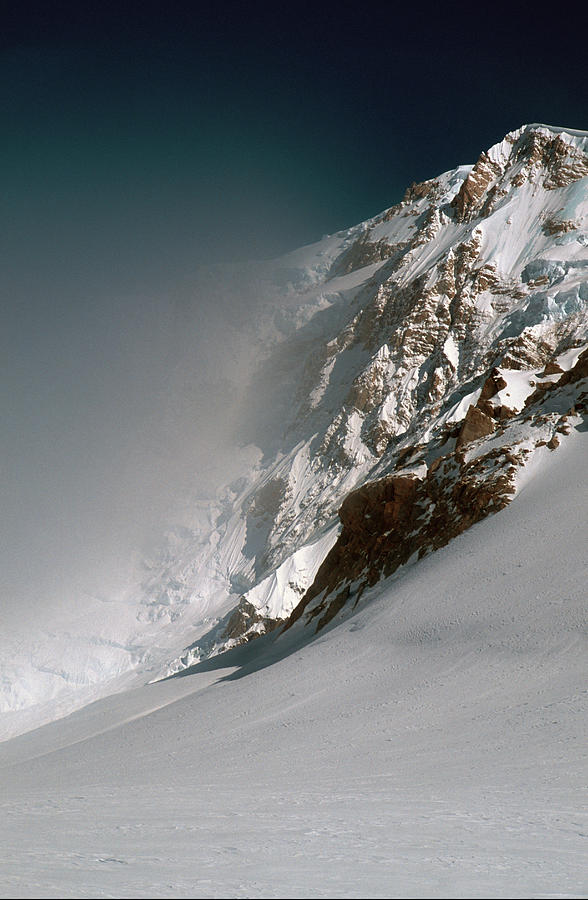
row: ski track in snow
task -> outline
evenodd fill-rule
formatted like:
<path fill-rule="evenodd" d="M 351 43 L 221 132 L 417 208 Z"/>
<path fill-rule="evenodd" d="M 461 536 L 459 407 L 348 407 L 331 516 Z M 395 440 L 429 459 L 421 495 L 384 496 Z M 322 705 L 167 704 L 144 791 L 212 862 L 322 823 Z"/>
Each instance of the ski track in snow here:
<path fill-rule="evenodd" d="M 279 659 L 274 635 L 257 643 L 261 663 L 242 672 L 208 666 L 182 677 L 107 698 L 59 722 L 0 745 L 2 863 L 0 895 L 8 897 L 588 897 L 588 822 L 584 813 L 586 773 L 586 484 L 587 433 L 575 429 L 556 453 L 544 456 L 539 474 L 525 484 L 513 505 L 470 529 L 451 544 L 372 590 L 371 599 L 355 614 L 348 612 L 308 644 L 295 628 L 280 641 L 293 652 Z"/>

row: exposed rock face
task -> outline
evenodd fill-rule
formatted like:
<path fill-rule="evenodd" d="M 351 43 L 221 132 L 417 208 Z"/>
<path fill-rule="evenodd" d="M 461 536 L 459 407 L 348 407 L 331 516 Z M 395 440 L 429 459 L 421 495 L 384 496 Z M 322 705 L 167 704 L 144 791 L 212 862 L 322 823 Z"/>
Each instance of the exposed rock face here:
<path fill-rule="evenodd" d="M 271 631 L 280 625 L 283 620 L 261 616 L 254 606 L 246 600 L 243 597 L 238 606 L 231 615 L 224 630 L 223 639 L 236 645 L 247 642 L 263 633 Z"/>
<path fill-rule="evenodd" d="M 496 427 L 496 422 L 477 407 L 472 405 L 469 408 L 458 435 L 456 447 L 459 448 L 475 440 L 493 433 Z"/>
<path fill-rule="evenodd" d="M 563 220 L 555 218 L 547 218 L 542 227 L 545 234 L 549 236 L 563 234 L 577 230 L 578 226 L 576 222 L 572 220 Z"/>
<path fill-rule="evenodd" d="M 513 186 L 518 187 L 525 183 L 539 183 L 547 190 L 552 190 L 570 185 L 588 174 L 588 156 L 584 149 L 573 145 L 560 134 L 555 135 L 546 130 L 535 129 L 507 135 L 502 144 L 489 153 L 483 153 L 463 183 L 452 203 L 458 222 L 470 221 L 479 214 L 488 215 L 496 206 L 497 201 L 509 193 L 509 185 L 504 183 L 504 177 L 508 177 L 511 169 L 517 168 L 511 176 Z M 552 232 L 547 221 L 544 226 L 549 234 L 560 233 L 557 224 Z M 563 226 L 562 231 L 571 230 Z"/>
<path fill-rule="evenodd" d="M 307 620 L 317 619 L 317 630 L 326 626 L 350 597 L 357 603 L 365 588 L 376 583 L 382 576 L 387 577 L 417 553 L 419 557 L 442 546 L 476 522 L 507 505 L 515 491 L 514 478 L 518 466 L 524 462 L 527 452 L 524 448 L 514 452 L 500 449 L 489 452 L 468 462 L 456 453 L 438 459 L 425 478 L 397 475 L 366 484 L 346 497 L 339 513 L 343 527 L 339 540 L 324 561 L 313 584 L 291 615 L 286 627 L 295 623 L 311 605 Z"/>
<path fill-rule="evenodd" d="M 420 183 L 412 183 L 405 192 L 403 199 L 403 204 L 409 204 L 422 199 L 435 199 L 439 191 L 439 180 L 431 179 Z"/>
<path fill-rule="evenodd" d="M 536 137 L 534 141 L 536 158 L 539 154 L 547 173 L 543 183 L 546 189 L 551 190 L 567 186 L 588 175 L 588 156 L 583 151 L 571 146 L 559 135 L 551 140 L 544 138 L 541 143 Z"/>
<path fill-rule="evenodd" d="M 482 153 L 480 157 L 468 176 L 467 176 L 452 203 L 456 213 L 456 217 L 459 222 L 471 220 L 480 208 L 482 200 L 485 196 L 489 187 L 497 178 L 503 174 L 503 170 L 499 163 L 493 161 L 486 153 Z"/>
<path fill-rule="evenodd" d="M 563 374 L 563 370 L 559 364 L 553 360 L 549 360 L 544 368 L 543 377 L 548 376 L 556 374 Z"/>
<path fill-rule="evenodd" d="M 476 405 L 477 409 L 490 418 L 499 418 L 501 411 L 501 407 L 497 407 L 495 399 L 500 391 L 507 387 L 507 382 L 501 374 L 498 368 L 494 367 L 485 381 Z M 466 420 L 473 415 L 469 411 L 466 415 Z M 465 425 L 465 419 L 462 427 L 462 432 Z M 481 432 L 476 436 L 482 436 Z M 491 430 L 485 433 L 491 433 Z"/>
<path fill-rule="evenodd" d="M 588 348 L 580 353 L 576 362 L 570 369 L 562 373 L 557 380 L 538 385 L 535 391 L 526 399 L 526 406 L 531 406 L 544 401 L 546 393 L 571 384 L 580 383 L 588 377 Z M 544 374 L 549 375 L 558 373 L 562 368 L 552 361 L 545 368 Z M 584 410 L 585 392 L 579 392 L 575 406 L 577 410 Z"/>
<path fill-rule="evenodd" d="M 576 362 L 568 371 L 564 372 L 556 383 L 555 387 L 559 387 L 578 382 L 588 377 L 588 348 L 580 353 Z"/>
<path fill-rule="evenodd" d="M 348 602 L 357 603 L 367 587 L 392 574 L 412 558 L 422 556 L 443 546 L 475 523 L 505 507 L 514 498 L 518 473 L 535 451 L 543 446 L 552 451 L 560 447 L 561 437 L 572 433 L 568 415 L 585 414 L 588 403 L 588 352 L 586 348 L 572 368 L 548 386 L 554 394 L 548 415 L 543 412 L 543 393 L 531 395 L 523 413 L 510 428 L 502 431 L 502 442 L 488 446 L 498 424 L 471 405 L 460 429 L 455 450 L 434 460 L 424 475 L 398 474 L 367 483 L 347 496 L 339 512 L 342 528 L 339 539 L 322 564 L 313 583 L 287 621 L 286 629 L 303 617 L 319 630 L 329 623 Z M 576 399 L 569 413 L 560 413 L 570 402 L 570 395 Z M 527 424 L 527 438 L 520 439 L 522 423 Z"/>
<path fill-rule="evenodd" d="M 370 241 L 367 234 L 358 239 L 336 262 L 330 273 L 331 277 L 345 275 L 365 266 L 400 255 L 406 247 L 407 243 L 391 244 L 384 238 L 377 241 Z"/>
<path fill-rule="evenodd" d="M 489 400 L 496 395 L 507 386 L 506 380 L 502 377 L 498 368 L 494 367 L 491 371 L 483 386 L 480 394 L 479 401 Z"/>

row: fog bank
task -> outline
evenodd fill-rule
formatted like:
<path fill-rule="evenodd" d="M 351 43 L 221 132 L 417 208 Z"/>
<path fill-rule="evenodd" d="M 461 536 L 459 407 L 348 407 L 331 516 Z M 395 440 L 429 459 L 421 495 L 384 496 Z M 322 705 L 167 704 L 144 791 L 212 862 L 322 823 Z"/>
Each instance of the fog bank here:
<path fill-rule="evenodd" d="M 178 286 L 150 294 L 145 291 L 109 296 L 89 284 L 84 293 L 57 296 L 61 285 L 49 284 L 35 296 L 14 293 L 4 311 L 1 393 L 3 420 L 0 448 L 2 509 L 0 559 L 3 625 L 11 630 L 29 622 L 51 621 L 52 610 L 79 612 L 85 596 L 108 598 L 119 594 L 132 582 L 147 544 L 151 547 L 183 514 L 193 498 L 214 496 L 215 488 L 231 474 L 235 456 L 234 414 L 256 352 L 244 327 L 253 320 L 262 293 L 252 285 L 253 270 L 201 268 Z"/>

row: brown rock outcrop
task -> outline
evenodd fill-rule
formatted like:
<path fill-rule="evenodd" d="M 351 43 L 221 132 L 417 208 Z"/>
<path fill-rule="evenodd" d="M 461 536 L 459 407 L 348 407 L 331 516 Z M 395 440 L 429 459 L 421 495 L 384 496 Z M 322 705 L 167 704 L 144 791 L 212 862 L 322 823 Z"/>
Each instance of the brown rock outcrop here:
<path fill-rule="evenodd" d="M 496 421 L 486 414 L 478 407 L 471 405 L 468 410 L 462 424 L 456 443 L 456 449 L 461 447 L 468 443 L 491 434 L 496 430 Z"/>
<path fill-rule="evenodd" d="M 501 375 L 499 369 L 494 367 L 484 383 L 479 399 L 480 400 L 488 400 L 495 396 L 507 386 L 507 382 Z"/>
<path fill-rule="evenodd" d="M 402 202 L 406 204 L 415 202 L 422 199 L 433 198 L 437 192 L 439 187 L 439 183 L 436 179 L 433 179 L 418 183 L 413 182 L 406 190 Z"/>
<path fill-rule="evenodd" d="M 424 479 L 409 474 L 389 476 L 366 484 L 348 495 L 339 512 L 343 527 L 337 542 L 323 562 L 313 583 L 287 621 L 287 629 L 308 610 L 309 621 L 317 619 L 317 631 L 329 623 L 352 595 L 357 603 L 365 588 L 390 575 L 416 553 L 420 557 L 442 546 L 476 522 L 506 506 L 514 493 L 514 474 L 528 451 L 499 448 L 466 463 L 462 454 L 453 453 L 436 461 Z"/>
<path fill-rule="evenodd" d="M 230 616 L 223 634 L 223 638 L 237 644 L 245 643 L 258 637 L 260 633 L 267 633 L 273 630 L 282 623 L 283 619 L 274 619 L 262 616 L 256 608 L 248 601 L 243 598 Z"/>
<path fill-rule="evenodd" d="M 345 275 L 365 266 L 388 259 L 401 253 L 407 245 L 403 244 L 390 244 L 385 238 L 377 241 L 370 241 L 367 233 L 352 244 L 335 262 L 329 273 L 329 277 Z"/>
<path fill-rule="evenodd" d="M 395 533 L 403 534 L 414 517 L 419 481 L 415 476 L 393 475 L 367 484 L 352 492 L 346 497 L 339 511 L 339 516 L 343 526 L 339 539 L 321 565 L 313 583 L 292 613 L 285 627 L 290 627 L 302 614 L 310 602 L 321 593 L 331 594 L 344 582 L 360 576 L 370 565 L 370 561 L 378 560 L 383 538 Z M 344 599 L 338 593 L 330 619 L 339 610 L 338 602 L 346 599 L 349 594 L 349 588 Z M 368 570 L 367 579 L 370 583 L 372 575 Z"/>
<path fill-rule="evenodd" d="M 572 220 L 562 220 L 555 218 L 550 218 L 544 221 L 542 228 L 544 234 L 551 236 L 566 233 L 577 229 L 578 227 L 577 223 Z"/>
<path fill-rule="evenodd" d="M 347 496 L 340 509 L 342 530 L 337 542 L 323 562 L 314 581 L 286 623 L 286 629 L 305 614 L 308 622 L 316 620 L 316 631 L 327 625 L 348 601 L 357 602 L 366 588 L 389 576 L 416 554 L 419 558 L 441 547 L 475 523 L 506 506 L 514 496 L 517 471 L 532 451 L 525 443 L 492 447 L 484 452 L 484 443 L 477 450 L 477 456 L 469 460 L 461 448 L 469 442 L 504 430 L 495 419 L 486 415 L 477 407 L 471 405 L 460 427 L 455 450 L 433 460 L 425 477 L 400 473 L 367 483 Z M 571 411 L 557 416 L 552 402 L 548 414 L 527 414 L 529 425 L 553 428 L 550 437 L 539 436 L 534 445 L 556 450 L 561 437 L 569 434 L 573 427 L 566 416 L 581 414 L 587 405 L 588 391 L 582 389 L 588 374 L 588 348 L 580 353 L 575 365 L 555 382 L 543 382 L 527 402 L 526 407 L 542 404 L 547 391 L 560 396 L 560 406 Z M 502 389 L 502 376 L 495 368 L 484 383 L 485 403 L 490 403 L 496 389 Z M 417 447 L 406 447 L 396 461 L 401 465 L 414 456 Z M 569 389 L 559 390 L 580 381 L 573 407 L 569 408 Z M 513 413 L 501 406 L 497 413 L 501 419 L 510 417 Z M 419 445 L 420 454 L 427 449 Z"/>
<path fill-rule="evenodd" d="M 466 221 L 477 211 L 486 192 L 491 183 L 503 173 L 501 167 L 491 160 L 487 153 L 482 153 L 480 157 L 462 184 L 451 204 L 456 213 L 456 217 L 459 222 Z"/>
<path fill-rule="evenodd" d="M 525 183 L 539 181 L 545 189 L 552 190 L 566 186 L 588 175 L 588 157 L 578 148 L 566 142 L 562 136 L 538 130 L 531 130 L 521 135 L 515 143 L 512 135 L 506 138 L 513 146 L 501 163 L 492 160 L 486 152 L 482 154 L 462 184 L 452 203 L 457 221 L 462 222 L 469 221 L 476 215 L 488 216 L 492 212 L 496 204 L 506 193 L 503 177 L 514 164 L 520 165 L 519 171 L 511 179 L 512 185 L 516 187 Z M 551 235 L 571 230 L 577 226 L 571 221 L 559 221 L 554 219 L 544 222 L 544 233 Z"/>
<path fill-rule="evenodd" d="M 562 368 L 556 361 L 552 360 L 545 365 L 542 377 L 547 377 L 556 374 L 562 374 L 564 370 Z"/>
<path fill-rule="evenodd" d="M 537 385 L 534 391 L 526 400 L 525 407 L 530 407 L 537 403 L 542 401 L 546 393 L 588 377 L 588 347 L 579 356 L 574 366 L 567 371 L 563 372 L 558 380 L 554 382 L 547 382 Z M 547 374 L 547 363 L 544 374 Z M 556 363 L 551 365 L 556 367 Z"/>
<path fill-rule="evenodd" d="M 557 386 L 561 386 L 572 383 L 584 378 L 588 378 L 588 347 L 579 356 L 574 366 L 562 375 L 556 383 Z"/>

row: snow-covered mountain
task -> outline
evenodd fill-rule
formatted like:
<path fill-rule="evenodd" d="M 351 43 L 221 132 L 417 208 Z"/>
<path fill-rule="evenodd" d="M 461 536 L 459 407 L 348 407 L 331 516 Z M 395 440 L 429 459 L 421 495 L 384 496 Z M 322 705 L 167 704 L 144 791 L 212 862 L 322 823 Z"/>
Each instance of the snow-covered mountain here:
<path fill-rule="evenodd" d="M 263 452 L 262 464 L 233 489 L 230 512 L 215 550 L 231 551 L 222 561 L 241 602 L 208 636 L 197 639 L 170 671 L 259 633 L 290 615 L 318 616 L 318 625 L 326 624 L 346 602 L 356 603 L 365 586 L 441 545 L 474 522 L 509 503 L 539 456 L 552 452 L 584 413 L 587 386 L 588 302 L 588 135 L 533 124 L 516 130 L 482 156 L 473 167 L 463 167 L 408 189 L 402 202 L 365 223 L 289 255 L 274 265 L 274 279 L 288 284 L 284 305 L 271 319 L 281 338 L 262 364 L 255 380 L 255 403 L 246 413 Z M 314 574 L 338 534 L 340 506 L 343 532 L 313 584 Z"/>
<path fill-rule="evenodd" d="M 8 732 L 21 730 L 130 682 L 130 678 L 153 679 L 174 673 L 282 624 L 301 620 L 312 634 L 358 605 L 366 589 L 403 566 L 414 564 L 484 517 L 502 509 L 584 421 L 588 391 L 588 132 L 528 124 L 509 134 L 475 162 L 408 188 L 402 202 L 369 220 L 258 268 L 267 298 L 243 339 L 255 345 L 257 364 L 246 386 L 241 385 L 239 475 L 218 491 L 215 502 L 194 503 L 189 521 L 169 534 L 166 545 L 145 564 L 140 583 L 131 586 L 105 625 L 101 608 L 88 614 L 82 628 L 63 628 L 38 640 L 32 653 L 20 635 L 2 670 L 2 701 Z"/>

